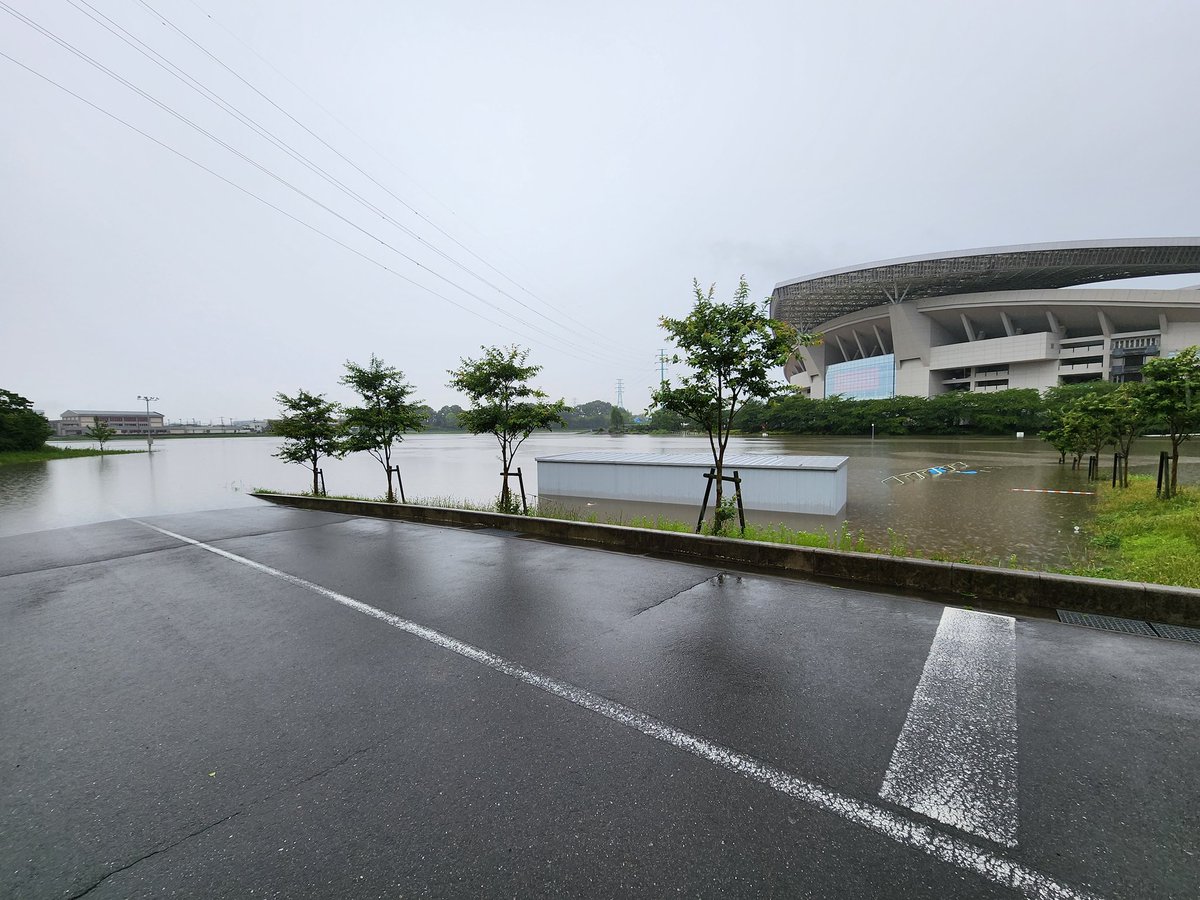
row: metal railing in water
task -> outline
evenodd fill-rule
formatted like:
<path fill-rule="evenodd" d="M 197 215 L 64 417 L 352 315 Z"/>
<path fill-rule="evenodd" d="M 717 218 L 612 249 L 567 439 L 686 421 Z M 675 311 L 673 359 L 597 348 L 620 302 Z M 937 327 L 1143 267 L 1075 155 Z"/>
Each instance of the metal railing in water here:
<path fill-rule="evenodd" d="M 894 481 L 899 484 L 904 484 L 962 470 L 967 468 L 967 463 L 960 461 L 895 475 L 890 475 L 880 480 L 882 484 L 890 481 Z"/>

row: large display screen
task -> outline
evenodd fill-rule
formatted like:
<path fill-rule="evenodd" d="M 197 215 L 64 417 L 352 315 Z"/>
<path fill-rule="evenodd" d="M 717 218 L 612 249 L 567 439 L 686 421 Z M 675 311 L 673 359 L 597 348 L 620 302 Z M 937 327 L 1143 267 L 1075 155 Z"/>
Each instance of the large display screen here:
<path fill-rule="evenodd" d="M 827 367 L 825 377 L 825 396 L 841 395 L 849 399 L 879 399 L 890 398 L 895 395 L 895 354 L 879 356 L 833 364 Z"/>

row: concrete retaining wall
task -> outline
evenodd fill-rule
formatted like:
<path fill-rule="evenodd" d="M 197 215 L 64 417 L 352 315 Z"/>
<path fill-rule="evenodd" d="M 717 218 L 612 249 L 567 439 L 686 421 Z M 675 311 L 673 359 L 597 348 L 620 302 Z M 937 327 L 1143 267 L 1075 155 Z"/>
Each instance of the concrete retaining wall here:
<path fill-rule="evenodd" d="M 747 568 L 781 575 L 830 579 L 917 595 L 924 599 L 1045 609 L 1063 609 L 1200 627 L 1200 590 L 1143 583 L 1115 581 L 993 567 L 782 545 L 692 534 L 446 508 L 292 495 L 253 493 L 255 497 L 285 506 L 438 525 L 495 528 L 568 543 L 639 554 L 650 554 L 702 564 Z"/>

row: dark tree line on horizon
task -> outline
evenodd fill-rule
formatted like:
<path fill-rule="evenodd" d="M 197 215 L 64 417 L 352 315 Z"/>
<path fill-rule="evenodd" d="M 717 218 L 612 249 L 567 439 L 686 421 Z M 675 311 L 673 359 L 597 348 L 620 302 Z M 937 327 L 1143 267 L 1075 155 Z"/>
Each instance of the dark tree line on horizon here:
<path fill-rule="evenodd" d="M 19 394 L 0 388 L 0 452 L 37 450 L 43 447 L 46 441 L 55 431 L 44 416 L 34 411 L 32 402 Z"/>

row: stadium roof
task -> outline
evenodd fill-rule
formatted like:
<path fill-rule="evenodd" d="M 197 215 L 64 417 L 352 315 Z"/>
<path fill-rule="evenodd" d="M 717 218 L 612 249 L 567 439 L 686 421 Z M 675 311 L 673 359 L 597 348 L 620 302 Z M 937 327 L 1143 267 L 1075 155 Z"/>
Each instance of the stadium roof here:
<path fill-rule="evenodd" d="M 1005 246 L 893 259 L 781 281 L 773 292 L 772 315 L 809 329 L 837 317 L 888 302 L 991 291 L 1049 289 L 1140 277 L 1200 272 L 1200 237 L 1104 240 Z"/>

